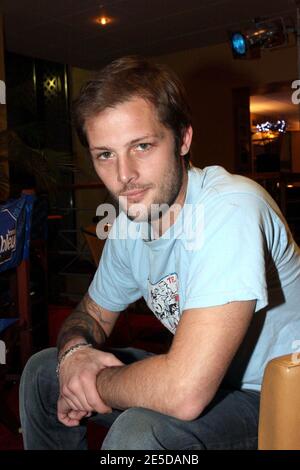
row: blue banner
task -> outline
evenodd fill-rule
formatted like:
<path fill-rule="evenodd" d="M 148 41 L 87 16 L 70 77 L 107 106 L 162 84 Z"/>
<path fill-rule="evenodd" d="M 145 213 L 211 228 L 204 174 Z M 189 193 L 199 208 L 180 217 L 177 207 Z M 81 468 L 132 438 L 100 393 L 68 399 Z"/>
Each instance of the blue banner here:
<path fill-rule="evenodd" d="M 27 259 L 29 256 L 31 222 L 32 210 L 35 196 L 26 194 L 15 200 L 10 200 L 5 203 L 0 205 L 0 272 L 16 267 L 23 259 Z"/>
<path fill-rule="evenodd" d="M 1 333 L 7 328 L 18 321 L 18 318 L 0 318 L 0 333 Z"/>

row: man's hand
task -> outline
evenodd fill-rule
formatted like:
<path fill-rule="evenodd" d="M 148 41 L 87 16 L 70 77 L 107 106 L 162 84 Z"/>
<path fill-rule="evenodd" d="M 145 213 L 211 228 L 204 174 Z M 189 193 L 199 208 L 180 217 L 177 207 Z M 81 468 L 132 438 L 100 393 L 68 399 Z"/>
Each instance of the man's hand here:
<path fill-rule="evenodd" d="M 90 416 L 92 414 L 89 412 L 76 410 L 72 410 L 64 399 L 60 395 L 58 402 L 57 408 L 57 412 L 58 420 L 65 425 L 69 427 L 78 426 L 82 418 Z"/>
<path fill-rule="evenodd" d="M 84 348 L 77 351 L 62 362 L 60 369 L 60 396 L 58 402 L 58 410 L 57 414 L 59 421 L 68 426 L 77 426 L 82 418 L 89 415 L 94 411 L 104 414 L 109 413 L 113 410 L 103 402 L 98 393 L 96 386 L 96 378 L 100 371 L 107 367 L 120 366 L 125 365 L 112 354 L 91 348 Z"/>

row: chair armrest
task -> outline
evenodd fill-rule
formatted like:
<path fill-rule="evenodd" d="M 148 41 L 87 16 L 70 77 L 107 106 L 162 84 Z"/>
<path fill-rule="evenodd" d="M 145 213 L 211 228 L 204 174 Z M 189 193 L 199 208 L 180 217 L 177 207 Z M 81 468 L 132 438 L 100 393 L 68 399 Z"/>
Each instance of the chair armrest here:
<path fill-rule="evenodd" d="M 261 450 L 300 450 L 300 359 L 296 355 L 290 354 L 275 358 L 269 362 L 265 370 L 262 386 L 260 408 L 259 425 L 258 448 Z"/>

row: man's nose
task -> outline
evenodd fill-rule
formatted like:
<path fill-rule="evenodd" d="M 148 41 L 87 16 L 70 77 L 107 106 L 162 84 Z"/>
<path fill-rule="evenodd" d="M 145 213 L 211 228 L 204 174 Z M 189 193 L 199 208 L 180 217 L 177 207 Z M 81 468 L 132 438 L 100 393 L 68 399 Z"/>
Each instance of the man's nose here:
<path fill-rule="evenodd" d="M 125 155 L 123 156 L 119 156 L 118 161 L 118 181 L 122 183 L 128 184 L 131 181 L 136 179 L 138 175 L 138 173 L 135 165 L 132 159 L 132 157 Z"/>

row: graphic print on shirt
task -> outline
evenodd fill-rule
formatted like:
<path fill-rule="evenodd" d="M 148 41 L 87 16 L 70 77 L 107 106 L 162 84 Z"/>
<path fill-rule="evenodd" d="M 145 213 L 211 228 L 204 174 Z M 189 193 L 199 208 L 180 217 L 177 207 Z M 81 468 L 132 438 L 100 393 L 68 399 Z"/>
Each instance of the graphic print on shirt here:
<path fill-rule="evenodd" d="M 158 283 L 152 284 L 148 279 L 148 305 L 149 307 L 160 321 L 174 334 L 179 321 L 180 315 L 179 300 L 178 277 L 176 273 L 168 275 L 160 280 Z"/>

